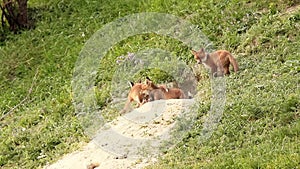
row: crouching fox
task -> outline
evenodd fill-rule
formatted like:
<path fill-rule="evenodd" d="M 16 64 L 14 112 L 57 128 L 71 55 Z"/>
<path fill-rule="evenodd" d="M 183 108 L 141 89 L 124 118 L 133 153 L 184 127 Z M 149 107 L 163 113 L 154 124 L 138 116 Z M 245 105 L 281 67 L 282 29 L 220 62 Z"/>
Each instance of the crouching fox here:
<path fill-rule="evenodd" d="M 164 86 L 158 86 L 154 84 L 151 80 L 147 79 L 146 81 L 146 85 L 142 86 L 143 94 L 149 96 L 149 101 L 151 101 L 163 99 L 182 99 L 186 98 L 184 93 L 181 89 L 177 88 L 167 88 Z"/>

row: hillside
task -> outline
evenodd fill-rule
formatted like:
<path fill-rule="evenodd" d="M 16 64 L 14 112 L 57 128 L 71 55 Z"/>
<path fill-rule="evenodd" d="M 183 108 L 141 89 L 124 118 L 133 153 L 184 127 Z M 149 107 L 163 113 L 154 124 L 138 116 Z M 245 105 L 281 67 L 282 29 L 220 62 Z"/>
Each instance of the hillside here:
<path fill-rule="evenodd" d="M 172 99 L 167 101 L 161 100 L 147 103 L 139 108 L 132 111 L 123 116 L 120 116 L 111 122 L 107 123 L 106 128 L 98 132 L 96 137 L 95 137 L 86 145 L 82 146 L 79 150 L 66 155 L 56 162 L 50 165 L 45 166 L 45 169 L 67 168 L 80 169 L 84 168 L 89 165 L 98 164 L 98 168 L 143 168 L 152 164 L 157 161 L 159 152 L 160 138 L 164 140 L 172 138 L 172 136 L 163 138 L 162 135 L 166 136 L 173 129 L 180 124 L 176 118 L 177 116 L 181 116 L 188 113 L 187 110 L 195 103 L 194 99 Z M 149 120 L 149 113 L 156 114 L 160 114 L 156 118 Z M 141 122 L 146 119 L 148 121 Z"/>
<path fill-rule="evenodd" d="M 93 75 L 92 87 L 88 92 L 95 94 L 97 110 L 101 111 L 103 118 L 110 122 L 118 117 L 119 107 L 111 106 L 116 104 L 112 94 L 114 81 L 123 75 L 118 66 L 119 60 L 129 57 L 131 53 L 141 55 L 151 49 L 161 49 L 169 52 L 185 65 L 192 68 L 198 80 L 197 91 L 201 99 L 196 114 L 196 121 L 178 144 L 163 152 L 164 154 L 158 162 L 146 168 L 297 168 L 300 163 L 300 122 L 299 118 L 300 100 L 300 33 L 300 2 L 296 0 L 286 2 L 279 0 L 263 1 L 253 0 L 229 1 L 213 0 L 196 2 L 189 0 L 176 1 L 170 0 L 165 1 L 155 0 L 141 2 L 132 0 L 98 1 L 83 1 L 79 0 L 67 1 L 52 0 L 45 2 L 38 0 L 28 1 L 30 16 L 35 24 L 33 29 L 25 30 L 18 34 L 13 34 L 0 29 L 0 94 L 0 168 L 41 168 L 56 161 L 68 153 L 75 151 L 91 140 L 91 134 L 86 131 L 86 125 L 80 118 L 74 103 L 74 87 L 72 83 L 74 70 L 89 41 L 97 31 L 115 21 L 122 21 L 120 18 L 136 13 L 147 12 L 168 13 L 196 25 L 211 43 L 212 49 L 227 49 L 236 57 L 240 67 L 239 72 L 226 77 L 226 101 L 223 115 L 209 140 L 199 142 L 205 118 L 212 104 L 211 82 L 207 72 L 202 65 L 196 65 L 189 50 L 190 46 L 172 37 L 151 32 L 127 37 L 115 43 L 101 59 L 90 61 L 99 68 Z M 131 80 L 135 81 L 149 75 L 157 83 L 174 80 L 165 72 L 154 69 L 147 69 L 130 76 Z M 164 70 L 171 70 L 172 62 Z M 122 97 L 128 93 L 121 92 Z M 105 39 L 109 42 L 116 39 Z"/>

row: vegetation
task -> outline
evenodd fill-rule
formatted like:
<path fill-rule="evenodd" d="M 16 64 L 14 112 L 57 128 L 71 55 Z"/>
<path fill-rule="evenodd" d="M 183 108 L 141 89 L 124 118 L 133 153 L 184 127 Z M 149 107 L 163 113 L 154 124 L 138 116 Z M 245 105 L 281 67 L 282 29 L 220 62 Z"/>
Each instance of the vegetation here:
<path fill-rule="evenodd" d="M 52 0 L 48 1 L 33 0 L 28 2 L 29 17 L 35 20 L 35 28 L 14 35 L 0 28 L 0 65 L 0 134 L 0 168 L 39 168 L 58 159 L 63 155 L 76 149 L 89 140 L 76 116 L 72 102 L 72 92 L 71 83 L 74 66 L 81 50 L 89 38 L 104 25 L 126 15 L 141 12 L 160 12 L 173 14 L 189 21 L 198 26 L 208 37 L 218 49 L 226 49 L 232 52 L 239 62 L 240 70 L 238 74 L 233 74 L 227 78 L 226 107 L 223 117 L 214 133 L 208 141 L 198 144 L 198 136 L 202 128 L 202 118 L 209 109 L 210 99 L 210 83 L 205 71 L 201 73 L 198 89 L 203 91 L 201 107 L 198 111 L 199 120 L 181 142 L 163 156 L 158 163 L 147 168 L 298 168 L 300 161 L 300 112 L 300 54 L 299 50 L 300 42 L 300 3 L 296 0 L 289 1 L 273 0 L 269 1 L 227 0 L 212 0 L 195 2 L 190 0 L 176 1 L 172 0 L 162 1 L 158 0 L 138 1 L 131 0 L 99 1 L 83 1 L 79 0 L 67 1 Z M 190 66 L 194 63 L 188 47 L 174 39 L 154 34 L 146 34 L 130 37 L 114 46 L 99 63 L 99 71 L 95 82 L 97 102 L 108 120 L 117 117 L 117 112 L 106 105 L 110 102 L 110 84 L 116 65 L 116 61 L 119 56 L 150 48 L 159 48 L 170 51 Z M 153 78 L 159 82 L 163 76 L 154 71 Z M 152 74 L 143 72 L 140 76 Z"/>
<path fill-rule="evenodd" d="M 28 14 L 27 5 L 27 1 L 29 0 L 19 0 L 15 1 L 11 0 L 3 0 L 1 6 L 0 4 L 1 14 L 2 12 L 1 18 L 1 22 L 2 28 L 9 27 L 10 31 L 16 32 L 23 28 L 28 28 L 29 26 L 27 12 Z"/>

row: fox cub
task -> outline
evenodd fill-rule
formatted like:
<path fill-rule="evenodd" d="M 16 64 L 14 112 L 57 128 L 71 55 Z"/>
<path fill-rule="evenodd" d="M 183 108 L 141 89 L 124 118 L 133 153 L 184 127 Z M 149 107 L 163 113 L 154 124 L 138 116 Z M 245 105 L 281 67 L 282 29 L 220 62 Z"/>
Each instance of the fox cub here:
<path fill-rule="evenodd" d="M 145 103 L 146 103 L 146 101 L 145 97 L 146 97 L 142 92 L 145 85 L 139 82 L 137 83 L 130 82 L 130 86 L 131 88 L 129 92 L 127 100 L 124 107 L 120 112 L 120 114 L 124 114 L 125 113 L 129 110 L 131 102 L 135 101 L 137 104 L 136 108 L 137 107 L 139 107 Z"/>
<path fill-rule="evenodd" d="M 142 93 L 147 96 L 148 94 L 149 98 L 149 101 L 151 101 L 163 99 L 184 99 L 186 98 L 184 93 L 181 89 L 177 88 L 166 88 L 166 86 L 164 85 L 157 86 L 149 79 L 146 80 L 146 85 L 142 87 L 143 91 Z"/>
<path fill-rule="evenodd" d="M 191 52 L 194 56 L 194 57 L 198 64 L 203 64 L 203 65 L 211 70 L 211 74 L 214 76 L 224 75 L 229 75 L 230 73 L 229 68 L 230 64 L 233 66 L 234 72 L 237 72 L 239 68 L 237 62 L 230 52 L 225 50 L 220 50 L 210 53 L 206 53 L 203 47 L 199 51 L 191 50 Z"/>

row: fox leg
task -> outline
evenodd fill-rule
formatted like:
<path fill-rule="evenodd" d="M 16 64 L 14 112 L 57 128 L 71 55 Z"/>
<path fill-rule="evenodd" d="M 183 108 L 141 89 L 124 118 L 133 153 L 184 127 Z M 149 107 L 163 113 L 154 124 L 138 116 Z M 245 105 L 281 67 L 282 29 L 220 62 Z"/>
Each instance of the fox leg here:
<path fill-rule="evenodd" d="M 181 91 L 180 99 L 185 99 L 186 97 L 183 91 Z"/>
<path fill-rule="evenodd" d="M 229 75 L 230 74 L 229 70 L 229 66 L 225 66 L 224 69 L 224 73 L 225 75 Z"/>
<path fill-rule="evenodd" d="M 133 99 L 137 102 L 136 108 L 137 108 L 144 104 L 143 100 L 144 99 L 139 96 L 137 96 Z"/>
<path fill-rule="evenodd" d="M 122 114 L 126 113 L 128 109 L 130 104 L 133 100 L 129 99 L 128 99 L 125 104 L 124 108 L 120 111 L 120 114 Z"/>
<path fill-rule="evenodd" d="M 217 67 L 212 67 L 210 71 L 211 71 L 211 75 L 214 77 L 217 77 L 218 73 L 218 71 Z"/>

